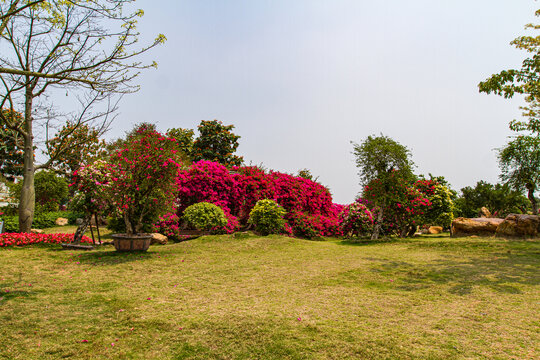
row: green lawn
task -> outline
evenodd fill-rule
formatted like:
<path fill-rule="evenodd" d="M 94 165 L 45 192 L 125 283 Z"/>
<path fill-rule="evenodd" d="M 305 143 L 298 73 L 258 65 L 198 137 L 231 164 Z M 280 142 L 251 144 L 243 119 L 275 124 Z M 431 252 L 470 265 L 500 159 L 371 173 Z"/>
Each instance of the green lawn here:
<path fill-rule="evenodd" d="M 165 246 L 152 246 L 147 254 L 118 254 L 109 246 L 90 252 L 62 251 L 59 246 L 39 246 L 0 250 L 0 359 L 412 359 L 538 359 L 540 355 L 540 240 L 507 241 L 499 239 L 431 237 L 381 242 L 349 243 L 338 240 L 310 241 L 283 237 L 213 236 Z"/>

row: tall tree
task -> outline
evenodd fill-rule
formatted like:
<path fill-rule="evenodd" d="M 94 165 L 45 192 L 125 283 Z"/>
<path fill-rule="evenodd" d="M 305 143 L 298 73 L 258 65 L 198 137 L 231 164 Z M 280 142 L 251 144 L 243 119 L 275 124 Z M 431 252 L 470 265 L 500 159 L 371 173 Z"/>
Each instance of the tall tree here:
<path fill-rule="evenodd" d="M 234 166 L 240 166 L 243 162 L 243 158 L 234 154 L 238 146 L 238 140 L 241 136 L 235 135 L 232 131 L 235 125 L 223 125 L 223 123 L 217 120 L 209 121 L 202 120 L 198 127 L 199 135 L 193 144 L 192 157 L 193 161 L 206 160 L 217 162 L 229 167 Z"/>
<path fill-rule="evenodd" d="M 405 146 L 394 140 L 389 137 L 383 135 L 377 136 L 372 135 L 367 137 L 361 144 L 352 142 L 354 148 L 353 152 L 356 158 L 356 164 L 359 169 L 360 184 L 364 186 L 377 182 L 378 187 L 384 191 L 377 191 L 374 197 L 371 199 L 379 209 L 377 216 L 377 221 L 372 235 L 372 239 L 377 239 L 381 230 L 381 224 L 384 217 L 384 209 L 391 200 L 388 198 L 391 188 L 399 177 L 399 182 L 410 182 L 414 177 L 412 170 L 414 164 L 410 158 L 410 150 Z"/>
<path fill-rule="evenodd" d="M 540 36 L 520 36 L 510 43 L 518 49 L 524 50 L 531 55 L 523 60 L 521 68 L 504 70 L 497 74 L 494 74 L 484 81 L 479 83 L 479 92 L 492 93 L 509 98 L 513 97 L 516 93 L 526 95 L 528 102 L 540 101 Z M 540 25 L 532 24 L 527 24 L 524 28 L 534 30 L 540 30 Z M 535 16 L 540 16 L 540 10 L 536 10 Z"/>
<path fill-rule="evenodd" d="M 535 193 L 540 187 L 540 138 L 536 137 L 520 135 L 515 138 L 499 151 L 499 163 L 502 172 L 501 179 L 509 184 L 518 191 L 526 190 L 528 198 L 531 204 L 533 214 L 538 214 L 538 207 Z"/>
<path fill-rule="evenodd" d="M 11 109 L 8 117 L 5 112 L 0 112 L 0 124 L 18 133 L 23 140 L 24 150 L 23 184 L 19 204 L 19 226 L 21 232 L 29 232 L 32 224 L 35 204 L 34 173 L 37 169 L 50 167 L 60 155 L 50 154 L 49 160 L 39 165 L 34 163 L 35 128 L 41 124 L 45 129 L 45 134 L 53 133 L 52 129 L 69 120 L 76 128 L 86 124 L 101 127 L 111 121 L 110 115 L 115 111 L 117 102 L 111 99 L 111 94 L 125 94 L 139 90 L 133 82 L 141 70 L 156 64 L 147 65 L 135 60 L 136 56 L 163 42 L 166 38 L 160 34 L 153 43 L 145 47 L 138 47 L 136 43 L 139 34 L 136 29 L 137 18 L 143 15 L 142 10 L 127 12 L 123 9 L 134 0 L 59 0 L 30 3 L 13 1 L 0 3 L 3 20 L 7 19 L 0 37 L 0 44 L 3 50 L 0 56 L 0 83 L 3 88 L 0 94 L 0 108 Z M 46 96 L 59 90 L 75 95 L 81 110 L 77 113 L 58 114 L 54 112 Z M 15 107 L 24 109 L 22 119 L 13 116 Z M 7 17 L 13 4 L 19 11 Z M 63 149 L 52 147 L 61 154 Z M 98 107 L 103 101 L 106 105 L 102 108 Z"/>

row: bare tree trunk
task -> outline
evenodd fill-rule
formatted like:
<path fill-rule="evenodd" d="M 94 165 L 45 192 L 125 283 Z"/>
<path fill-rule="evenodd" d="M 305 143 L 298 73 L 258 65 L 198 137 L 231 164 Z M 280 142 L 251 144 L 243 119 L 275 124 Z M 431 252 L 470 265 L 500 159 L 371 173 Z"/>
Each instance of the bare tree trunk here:
<path fill-rule="evenodd" d="M 22 233 L 30 233 L 34 216 L 35 204 L 35 195 L 34 178 L 35 174 L 34 155 L 32 120 L 32 97 L 31 90 L 27 88 L 26 95 L 24 129 L 25 133 L 24 138 L 24 157 L 23 184 L 21 190 L 19 205 L 19 231 Z"/>
<path fill-rule="evenodd" d="M 534 215 L 538 214 L 538 208 L 536 198 L 534 197 L 535 187 L 535 186 L 531 184 L 527 184 L 526 186 L 528 190 L 528 198 L 531 203 L 532 209 L 532 211 Z"/>
<path fill-rule="evenodd" d="M 383 209 L 381 206 L 379 209 L 377 218 L 373 233 L 372 232 L 371 240 L 375 240 L 379 238 L 379 235 L 381 230 L 381 226 L 383 219 Z"/>

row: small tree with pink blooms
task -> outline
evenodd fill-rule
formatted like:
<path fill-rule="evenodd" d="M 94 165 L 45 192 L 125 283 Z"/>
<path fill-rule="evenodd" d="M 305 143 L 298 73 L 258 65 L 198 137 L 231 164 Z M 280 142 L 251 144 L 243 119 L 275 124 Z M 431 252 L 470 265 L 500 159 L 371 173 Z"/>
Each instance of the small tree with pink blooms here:
<path fill-rule="evenodd" d="M 112 154 L 107 165 L 107 182 L 101 185 L 117 214 L 124 220 L 127 234 L 140 234 L 145 220 L 152 223 L 158 220 L 159 216 L 171 211 L 174 206 L 175 192 L 176 188 L 175 181 L 181 166 L 177 150 L 176 140 L 161 134 L 147 125 L 143 124 L 129 134 L 121 149 Z"/>

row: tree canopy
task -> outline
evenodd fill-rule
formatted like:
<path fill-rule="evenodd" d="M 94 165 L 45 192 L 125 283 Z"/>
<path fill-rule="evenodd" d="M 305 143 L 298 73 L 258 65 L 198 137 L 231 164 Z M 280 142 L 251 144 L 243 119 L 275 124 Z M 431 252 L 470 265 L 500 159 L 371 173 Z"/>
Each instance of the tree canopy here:
<path fill-rule="evenodd" d="M 11 0 L 0 2 L 0 45 L 2 49 L 0 56 L 0 108 L 10 112 L 0 111 L 0 125 L 17 133 L 22 140 L 24 153 L 23 182 L 19 204 L 19 225 L 21 233 L 30 231 L 34 213 L 35 201 L 34 174 L 36 170 L 49 168 L 67 152 L 72 143 L 50 139 L 63 124 L 69 123 L 73 130 L 86 125 L 106 129 L 117 107 L 117 100 L 111 96 L 137 91 L 138 87 L 133 81 L 143 69 L 155 66 L 155 62 L 147 64 L 137 60 L 137 56 L 165 41 L 164 35 L 158 35 L 153 43 L 145 46 L 138 45 L 137 19 L 145 13 L 141 10 L 130 11 L 128 5 L 134 0 L 75 0 L 25 1 Z M 48 95 L 61 91 L 72 96 L 74 106 L 80 109 L 72 112 L 57 112 Z M 41 164 L 35 164 L 34 147 L 39 140 L 47 145 L 49 159 Z M 34 129 L 39 126 L 44 129 L 44 138 L 38 139 Z M 21 111 L 22 117 L 12 116 L 17 110 Z"/>

